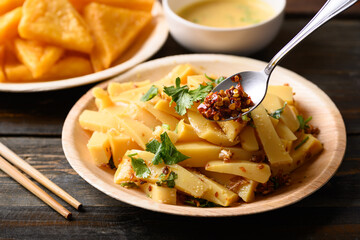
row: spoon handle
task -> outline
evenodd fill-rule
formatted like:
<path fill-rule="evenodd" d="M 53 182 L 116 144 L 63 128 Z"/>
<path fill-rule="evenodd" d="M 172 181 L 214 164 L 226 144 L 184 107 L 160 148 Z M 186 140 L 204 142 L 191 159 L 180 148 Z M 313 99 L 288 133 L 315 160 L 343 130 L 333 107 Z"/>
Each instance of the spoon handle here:
<path fill-rule="evenodd" d="M 352 5 L 359 0 L 328 0 L 318 12 L 302 30 L 289 42 L 275 55 L 266 67 L 264 71 L 269 76 L 276 66 L 285 55 L 300 42 L 306 37 L 310 34 L 329 20 Z"/>

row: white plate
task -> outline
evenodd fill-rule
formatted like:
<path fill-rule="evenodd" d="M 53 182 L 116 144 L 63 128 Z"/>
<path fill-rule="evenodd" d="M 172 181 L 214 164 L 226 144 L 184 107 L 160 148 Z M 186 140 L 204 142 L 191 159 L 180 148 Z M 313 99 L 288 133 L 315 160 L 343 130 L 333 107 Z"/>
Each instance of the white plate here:
<path fill-rule="evenodd" d="M 94 165 L 86 145 L 90 135 L 79 126 L 78 117 L 84 109 L 95 109 L 94 100 L 90 91 L 82 97 L 72 108 L 65 121 L 62 134 L 62 144 L 65 155 L 71 165 L 78 174 L 89 183 L 101 191 L 114 198 L 132 205 L 155 211 L 190 216 L 229 216 L 251 214 L 276 209 L 296 202 L 311 194 L 325 184 L 333 175 L 342 161 L 346 144 L 346 134 L 343 120 L 336 106 L 326 94 L 314 84 L 294 73 L 278 66 L 273 73 L 270 84 L 276 85 L 287 83 L 291 85 L 296 93 L 295 99 L 303 115 L 313 117 L 312 124 L 320 129 L 319 139 L 324 145 L 324 151 L 315 159 L 296 170 L 292 175 L 292 184 L 281 188 L 267 196 L 257 196 L 255 201 L 235 207 L 219 208 L 200 208 L 169 205 L 156 203 L 149 199 L 141 192 L 131 189 L 126 189 L 113 183 L 113 174 Z M 195 54 L 193 55 L 181 55 L 154 60 L 141 64 L 124 74 L 113 79 L 120 82 L 131 81 L 139 81 L 148 79 L 155 81 L 166 75 L 176 64 L 189 63 L 207 73 L 228 76 L 239 71 L 250 70 L 262 70 L 267 63 L 247 58 L 224 55 Z M 104 82 L 98 86 L 105 88 L 109 82 Z"/>
<path fill-rule="evenodd" d="M 113 64 L 113 66 L 105 70 L 95 73 L 79 77 L 61 80 L 42 82 L 20 83 L 0 83 L 0 92 L 36 92 L 53 90 L 69 88 L 97 82 L 117 75 L 142 62 L 148 59 L 158 51 L 162 47 L 166 40 L 168 35 L 168 27 L 164 17 L 162 7 L 160 3 L 156 1 L 152 10 L 153 19 L 146 33 L 142 34 L 141 36 L 125 54 Z"/>

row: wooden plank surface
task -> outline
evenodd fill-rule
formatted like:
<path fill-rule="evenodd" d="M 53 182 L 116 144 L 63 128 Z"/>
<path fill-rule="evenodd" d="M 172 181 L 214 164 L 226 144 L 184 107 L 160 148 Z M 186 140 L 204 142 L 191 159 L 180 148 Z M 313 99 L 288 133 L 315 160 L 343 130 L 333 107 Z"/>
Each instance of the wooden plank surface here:
<path fill-rule="evenodd" d="M 360 195 L 358 189 L 360 189 L 360 149 L 356 146 L 360 144 L 360 136 L 349 136 L 348 152 L 352 155 L 346 154 L 344 161 L 336 175 L 322 188 L 312 195 L 298 203 L 278 210 L 254 215 L 228 218 L 190 218 L 156 213 L 138 208 L 116 201 L 93 188 L 84 182 L 70 167 L 59 148 L 60 140 L 56 138 L 25 138 L 13 137 L 0 139 L 13 149 L 19 149 L 18 153 L 31 164 L 37 168 L 57 184 L 84 203 L 84 210 L 80 212 L 73 211 L 74 221 L 65 221 L 35 197 L 29 194 L 13 180 L 0 173 L 0 180 L 2 187 L 0 194 L 0 238 L 33 239 L 44 239 L 48 238 L 63 239 L 71 235 L 72 239 L 98 239 L 97 236 L 121 239 L 184 239 L 191 236 L 203 239 L 207 238 L 220 237 L 232 227 L 241 226 L 246 229 L 242 236 L 253 236 L 258 229 L 260 223 L 264 223 L 261 227 L 264 238 L 269 232 L 291 239 L 342 239 L 354 239 L 360 232 Z M 285 220 L 279 223 L 273 220 Z"/>
<path fill-rule="evenodd" d="M 286 12 L 287 14 L 298 15 L 313 15 L 323 6 L 326 1 L 327 0 L 287 0 Z M 341 17 L 355 17 L 359 15 L 360 11 L 360 4 L 359 2 L 354 5 L 354 6 L 342 13 L 341 12 Z"/>
<path fill-rule="evenodd" d="M 46 93 L 16 94 L 0 93 L 0 140 L 61 187 L 84 204 L 84 211 L 77 212 L 56 197 L 63 204 L 73 212 L 74 220 L 68 222 L 2 172 L 0 172 L 0 239 L 166 239 L 222 239 L 226 236 L 232 236 L 256 238 L 274 236 L 281 239 L 359 239 L 360 234 L 360 93 L 360 23 L 357 10 L 350 10 L 355 12 L 330 22 L 307 39 L 288 56 L 284 60 L 281 65 L 303 76 L 316 84 L 330 96 L 342 113 L 347 129 L 347 147 L 344 160 L 334 177 L 318 191 L 296 204 L 277 210 L 254 215 L 226 218 L 189 218 L 151 212 L 115 200 L 96 190 L 75 173 L 66 160 L 61 147 L 61 133 L 62 125 L 67 113 L 75 102 L 93 85 Z M 279 35 L 269 47 L 250 57 L 267 61 L 305 25 L 316 6 L 320 6 L 326 1 L 314 0 L 288 0 L 288 15 Z M 190 52 L 180 47 L 170 36 L 165 45 L 153 58 Z"/>

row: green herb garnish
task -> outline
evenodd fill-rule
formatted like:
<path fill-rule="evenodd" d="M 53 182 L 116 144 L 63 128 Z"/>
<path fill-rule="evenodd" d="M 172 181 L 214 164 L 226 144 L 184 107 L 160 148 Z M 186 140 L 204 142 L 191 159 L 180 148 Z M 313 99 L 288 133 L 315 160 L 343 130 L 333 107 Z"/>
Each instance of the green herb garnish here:
<path fill-rule="evenodd" d="M 120 183 L 120 186 L 127 188 L 139 188 L 139 186 L 134 182 L 130 181 L 128 182 L 124 182 Z"/>
<path fill-rule="evenodd" d="M 226 78 L 222 76 L 216 79 L 210 77 L 205 74 L 205 77 L 211 81 L 216 84 L 218 84 L 225 80 Z"/>
<path fill-rule="evenodd" d="M 131 163 L 132 167 L 135 172 L 136 177 L 141 178 L 148 178 L 151 173 L 150 169 L 146 165 L 144 160 L 140 158 L 134 158 L 135 155 L 137 155 L 137 153 L 133 153 L 135 154 L 130 154 L 127 156 L 131 158 Z"/>
<path fill-rule="evenodd" d="M 193 103 L 197 101 L 202 101 L 208 94 L 213 88 L 212 83 L 208 83 L 207 85 L 200 85 L 197 89 L 191 90 L 190 91 L 188 85 L 180 86 L 180 77 L 176 78 L 176 83 L 175 87 L 173 86 L 168 87 L 164 86 L 164 90 L 163 90 L 168 96 L 172 97 L 172 99 L 169 105 L 171 105 L 174 101 L 176 104 L 175 109 L 177 113 L 182 116 L 186 114 L 186 110 L 192 107 Z"/>
<path fill-rule="evenodd" d="M 189 157 L 185 155 L 178 151 L 171 141 L 167 133 L 165 132 L 160 135 L 161 143 L 156 140 L 155 139 L 146 144 L 146 151 L 152 152 L 155 155 L 152 161 L 153 164 L 156 165 L 162 162 L 162 160 L 165 164 L 169 165 L 176 164 L 180 162 L 189 158 Z"/>
<path fill-rule="evenodd" d="M 183 202 L 187 205 L 191 205 L 190 206 L 206 208 L 209 207 L 219 207 L 220 205 L 214 203 L 204 199 L 188 196 L 188 198 Z"/>
<path fill-rule="evenodd" d="M 155 155 L 152 161 L 153 164 L 156 165 L 160 164 L 162 161 L 161 150 L 162 152 L 161 143 L 159 142 L 155 139 L 154 139 L 152 140 L 146 144 L 146 151 L 150 152 L 154 154 L 156 154 Z"/>
<path fill-rule="evenodd" d="M 246 114 L 241 116 L 242 121 L 247 122 L 251 121 L 251 118 Z"/>
<path fill-rule="evenodd" d="M 311 116 L 305 120 L 304 120 L 303 116 L 299 115 L 298 114 L 297 118 L 300 124 L 298 131 L 299 130 L 305 130 L 310 128 L 309 124 L 308 126 L 307 123 L 312 120 L 312 117 Z"/>
<path fill-rule="evenodd" d="M 168 130 L 170 130 L 170 125 L 168 124 L 164 124 L 166 123 L 162 124 L 162 128 Z"/>
<path fill-rule="evenodd" d="M 159 177 L 159 181 L 158 181 L 155 183 L 159 186 L 165 185 L 170 188 L 174 188 L 175 186 L 175 181 L 178 177 L 178 176 L 175 172 L 171 171 L 168 175 L 161 173 Z"/>
<path fill-rule="evenodd" d="M 308 141 L 309 137 L 310 136 L 306 136 L 297 146 L 296 145 L 294 149 L 297 150 L 299 148 Z"/>
<path fill-rule="evenodd" d="M 158 93 L 158 88 L 154 85 L 152 85 L 148 91 L 139 99 L 144 102 L 145 102 L 150 100 L 155 97 Z"/>
<path fill-rule="evenodd" d="M 278 189 L 280 186 L 278 179 L 276 177 L 272 177 L 268 180 L 273 183 L 273 186 L 274 190 Z"/>
<path fill-rule="evenodd" d="M 270 116 L 276 119 L 280 119 L 281 115 L 283 112 L 287 104 L 286 102 L 285 102 L 283 107 L 274 111 L 275 112 L 269 113 L 269 117 Z"/>

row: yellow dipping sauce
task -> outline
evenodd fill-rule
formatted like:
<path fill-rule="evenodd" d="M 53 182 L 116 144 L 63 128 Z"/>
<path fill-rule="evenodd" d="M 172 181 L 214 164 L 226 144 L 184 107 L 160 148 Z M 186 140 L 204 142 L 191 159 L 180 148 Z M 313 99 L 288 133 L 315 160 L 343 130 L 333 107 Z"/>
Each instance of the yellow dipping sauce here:
<path fill-rule="evenodd" d="M 267 20 L 275 14 L 275 10 L 267 3 L 261 0 L 206 0 L 189 5 L 185 7 L 178 12 L 179 16 L 187 20 L 197 24 L 213 27 L 217 27 L 226 28 L 247 26 L 259 23 Z"/>

